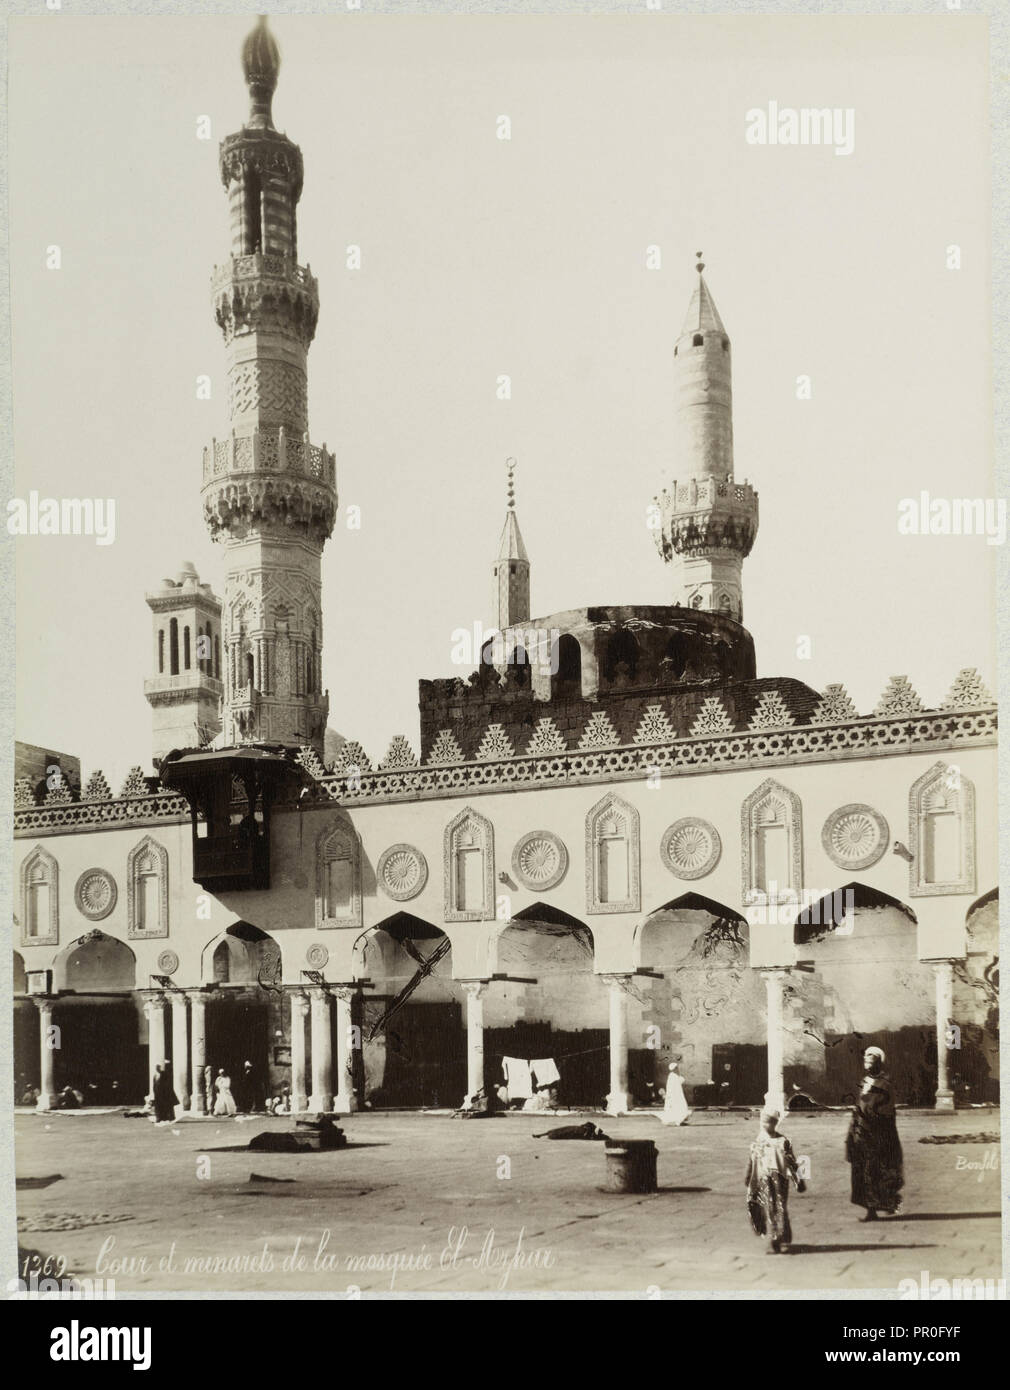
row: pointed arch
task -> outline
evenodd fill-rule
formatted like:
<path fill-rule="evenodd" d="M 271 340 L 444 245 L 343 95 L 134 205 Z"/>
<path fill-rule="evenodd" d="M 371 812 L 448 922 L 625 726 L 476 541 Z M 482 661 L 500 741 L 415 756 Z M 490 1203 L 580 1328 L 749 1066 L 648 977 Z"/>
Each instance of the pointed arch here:
<path fill-rule="evenodd" d="M 975 843 L 975 787 L 959 767 L 938 761 L 913 784 L 909 794 L 909 834 L 914 856 L 909 865 L 909 892 L 912 897 L 974 893 L 976 888 Z"/>
<path fill-rule="evenodd" d="M 280 943 L 271 935 L 247 921 L 240 920 L 233 923 L 205 944 L 201 959 L 201 977 L 203 984 L 278 987 L 283 979 L 283 955 Z"/>
<path fill-rule="evenodd" d="M 362 927 L 361 849 L 359 837 L 348 819 L 344 817 L 320 831 L 316 841 L 315 925 L 321 929 Z"/>
<path fill-rule="evenodd" d="M 767 900 L 787 901 L 798 897 L 802 889 L 802 809 L 799 795 L 770 777 L 746 798 L 741 808 L 742 876 L 742 894 L 744 904 Z"/>
<path fill-rule="evenodd" d="M 640 910 L 640 818 L 636 808 L 615 794 L 609 793 L 592 807 L 586 818 L 585 837 L 586 913 L 611 913 L 636 912 Z"/>
<path fill-rule="evenodd" d="M 22 863 L 20 873 L 21 901 L 21 945 L 57 945 L 59 938 L 59 871 L 56 859 L 41 845 L 37 845 Z"/>
<path fill-rule="evenodd" d="M 793 939 L 796 944 L 803 945 L 838 931 L 851 935 L 855 926 L 854 913 L 858 910 L 875 910 L 894 908 L 904 914 L 913 928 L 918 924 L 915 914 L 905 903 L 880 890 L 857 881 L 851 881 L 813 902 L 808 902 L 796 917 L 793 929 Z"/>
<path fill-rule="evenodd" d="M 495 916 L 494 881 L 494 834 L 491 822 L 470 807 L 465 807 L 447 826 L 444 836 L 444 918 L 446 922 L 492 920 Z"/>
<path fill-rule="evenodd" d="M 127 934 L 130 939 L 153 939 L 167 937 L 169 928 L 168 896 L 169 878 L 168 850 L 150 836 L 145 836 L 129 853 L 127 861 Z"/>
<path fill-rule="evenodd" d="M 136 955 L 127 944 L 99 929 L 95 928 L 69 944 L 53 961 L 53 983 L 56 990 L 90 994 L 133 990 L 136 986 Z"/>

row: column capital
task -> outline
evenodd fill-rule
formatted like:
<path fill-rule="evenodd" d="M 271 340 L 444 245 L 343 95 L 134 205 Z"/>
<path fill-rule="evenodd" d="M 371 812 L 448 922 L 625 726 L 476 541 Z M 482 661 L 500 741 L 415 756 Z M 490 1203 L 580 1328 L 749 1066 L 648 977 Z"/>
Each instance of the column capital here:
<path fill-rule="evenodd" d="M 791 967 L 773 967 L 760 970 L 761 977 L 768 988 L 783 989 L 790 980 L 792 972 Z"/>
<path fill-rule="evenodd" d="M 285 991 L 289 998 L 292 1009 L 299 1015 L 304 1016 L 308 1012 L 310 1003 L 308 995 L 305 990 L 300 987 L 294 987 L 286 986 Z"/>
<path fill-rule="evenodd" d="M 168 997 L 163 991 L 155 989 L 143 989 L 138 991 L 143 999 L 145 1013 L 149 1018 L 154 1011 L 163 1011 L 168 1001 Z"/>
<path fill-rule="evenodd" d="M 600 972 L 599 977 L 602 980 L 611 988 L 615 986 L 626 989 L 636 974 L 632 969 L 627 971 L 616 971 Z"/>
<path fill-rule="evenodd" d="M 29 995 L 32 1001 L 41 1013 L 47 1013 L 51 1011 L 58 998 L 55 993 L 50 995 Z"/>
<path fill-rule="evenodd" d="M 483 998 L 488 986 L 490 983 L 490 979 L 472 979 L 462 980 L 456 981 L 461 987 L 469 998 L 475 1000 L 479 1000 Z"/>

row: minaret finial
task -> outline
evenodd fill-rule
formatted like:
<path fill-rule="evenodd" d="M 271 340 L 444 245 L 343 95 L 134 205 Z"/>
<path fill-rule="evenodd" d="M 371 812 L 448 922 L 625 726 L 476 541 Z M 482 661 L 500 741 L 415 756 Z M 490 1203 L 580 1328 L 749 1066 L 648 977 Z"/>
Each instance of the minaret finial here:
<path fill-rule="evenodd" d="M 245 78 L 250 91 L 251 103 L 249 127 L 273 129 L 271 106 L 273 93 L 276 89 L 280 64 L 279 49 L 268 27 L 267 16 L 260 15 L 256 26 L 245 39 L 242 50 L 242 62 Z"/>
<path fill-rule="evenodd" d="M 702 260 L 703 252 L 699 250 L 696 254 L 696 269 L 699 274 L 704 270 L 705 266 Z"/>
<path fill-rule="evenodd" d="M 515 504 L 515 482 L 514 478 L 516 465 L 516 459 L 510 456 L 506 461 L 507 471 L 507 506 L 509 511 L 514 510 Z"/>

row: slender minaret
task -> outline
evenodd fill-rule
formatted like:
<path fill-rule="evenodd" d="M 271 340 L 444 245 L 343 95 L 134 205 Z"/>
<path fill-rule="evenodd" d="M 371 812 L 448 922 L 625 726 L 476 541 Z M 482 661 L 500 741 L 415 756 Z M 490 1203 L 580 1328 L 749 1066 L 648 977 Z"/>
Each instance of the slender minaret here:
<path fill-rule="evenodd" d="M 521 625 L 530 619 L 530 565 L 515 511 L 515 462 L 510 458 L 507 463 L 507 512 L 494 567 L 494 575 L 497 604 L 497 623 L 500 631 Z"/>
<path fill-rule="evenodd" d="M 751 550 L 758 526 L 758 496 L 746 481 L 736 482 L 733 475 L 732 388 L 730 341 L 702 273 L 705 267 L 698 252 L 698 279 L 681 334 L 673 350 L 677 419 L 676 479 L 657 500 L 661 519 L 655 538 L 663 559 L 675 565 L 674 602 L 692 608 L 720 612 L 742 622 L 742 562 Z"/>
<path fill-rule="evenodd" d="M 231 433 L 203 453 L 204 514 L 212 537 L 227 548 L 223 609 L 223 743 L 309 744 L 322 751 L 329 701 L 321 686 L 322 621 L 320 567 L 322 547 L 332 531 L 337 501 L 334 457 L 310 443 L 307 431 L 307 351 L 314 335 L 318 313 L 317 281 L 297 260 L 296 207 L 303 187 L 301 150 L 274 128 L 270 109 L 280 67 L 277 47 L 263 17 L 244 43 L 242 61 L 251 99 L 251 115 L 242 130 L 221 142 L 220 171 L 230 202 L 232 247 L 229 262 L 215 270 L 212 282 L 215 314 L 227 347 Z"/>

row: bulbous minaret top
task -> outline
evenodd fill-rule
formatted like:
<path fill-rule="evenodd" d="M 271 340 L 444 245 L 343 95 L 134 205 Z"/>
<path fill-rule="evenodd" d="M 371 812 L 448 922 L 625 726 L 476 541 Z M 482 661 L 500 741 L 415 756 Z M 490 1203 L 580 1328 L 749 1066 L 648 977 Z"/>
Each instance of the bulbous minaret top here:
<path fill-rule="evenodd" d="M 251 100 L 251 110 L 247 128 L 273 129 L 271 103 L 277 84 L 280 65 L 279 49 L 269 29 L 266 16 L 260 16 L 256 26 L 245 39 L 242 50 L 242 65 Z"/>
<path fill-rule="evenodd" d="M 654 536 L 663 559 L 673 565 L 676 573 L 674 601 L 684 606 L 717 612 L 742 621 L 742 562 L 752 547 L 758 520 L 757 495 L 747 482 L 734 479 L 731 358 L 730 340 L 703 274 L 705 265 L 699 251 L 695 267 L 698 277 L 674 352 L 673 370 L 676 407 L 676 479 L 657 500 L 661 520 Z"/>

